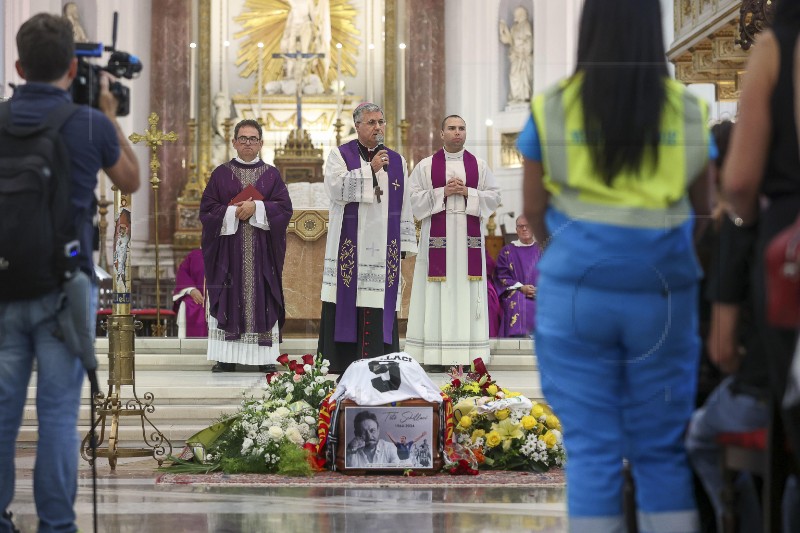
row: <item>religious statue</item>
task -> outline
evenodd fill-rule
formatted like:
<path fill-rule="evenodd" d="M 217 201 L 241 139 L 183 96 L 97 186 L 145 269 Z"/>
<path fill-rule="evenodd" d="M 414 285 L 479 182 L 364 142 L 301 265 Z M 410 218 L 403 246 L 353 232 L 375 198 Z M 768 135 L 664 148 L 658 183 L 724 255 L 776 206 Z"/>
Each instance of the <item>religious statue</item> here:
<path fill-rule="evenodd" d="M 122 293 L 130 292 L 127 283 L 127 275 L 128 257 L 130 242 L 130 234 L 129 230 L 130 224 L 130 212 L 123 209 L 120 213 L 117 223 L 116 236 L 113 253 L 113 259 L 114 273 L 116 281 L 115 286 L 115 292 Z"/>
<path fill-rule="evenodd" d="M 510 66 L 509 77 L 509 94 L 508 98 L 509 104 L 526 103 L 530 100 L 532 88 L 533 46 L 533 34 L 532 25 L 529 20 L 527 10 L 519 5 L 513 12 L 514 22 L 510 29 L 504 20 L 500 20 L 500 41 L 504 44 L 510 45 L 508 53 Z"/>
<path fill-rule="evenodd" d="M 63 16 L 72 24 L 74 40 L 77 43 L 84 43 L 89 41 L 89 40 L 80 22 L 77 3 L 73 2 L 67 2 L 63 8 Z"/>
<path fill-rule="evenodd" d="M 331 33 L 330 10 L 330 0 L 287 0 L 290 8 L 280 46 L 281 53 L 293 53 L 297 52 L 308 53 L 325 54 L 319 60 L 322 64 L 322 72 L 326 73 L 330 65 L 330 47 Z M 284 57 L 284 78 L 289 79 L 302 79 L 305 73 L 305 59 Z"/>

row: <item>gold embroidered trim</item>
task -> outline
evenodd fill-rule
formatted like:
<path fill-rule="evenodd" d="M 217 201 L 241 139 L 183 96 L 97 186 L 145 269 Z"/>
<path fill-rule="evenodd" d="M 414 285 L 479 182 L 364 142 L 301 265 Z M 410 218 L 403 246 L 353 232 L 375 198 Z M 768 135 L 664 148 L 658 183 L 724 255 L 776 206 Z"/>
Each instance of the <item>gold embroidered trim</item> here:
<path fill-rule="evenodd" d="M 355 247 L 352 241 L 348 237 L 341 243 L 339 258 L 339 265 L 340 275 L 345 286 L 349 288 L 352 280 L 352 275 L 355 264 Z"/>
<path fill-rule="evenodd" d="M 393 287 L 398 276 L 398 273 L 400 261 L 400 254 L 397 239 L 392 239 L 387 250 L 387 287 Z"/>

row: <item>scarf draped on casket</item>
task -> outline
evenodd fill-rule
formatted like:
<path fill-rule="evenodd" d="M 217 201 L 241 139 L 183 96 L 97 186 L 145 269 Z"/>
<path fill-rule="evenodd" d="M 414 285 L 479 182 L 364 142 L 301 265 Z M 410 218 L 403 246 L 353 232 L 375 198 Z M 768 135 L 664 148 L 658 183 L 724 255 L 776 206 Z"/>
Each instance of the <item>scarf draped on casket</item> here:
<path fill-rule="evenodd" d="M 447 223 L 447 211 L 443 210 L 431 216 L 430 235 L 428 257 L 428 281 L 445 281 L 447 269 L 447 252 L 446 245 Z M 468 268 L 467 273 L 469 281 L 477 281 L 483 278 L 480 217 L 466 214 L 467 224 Z M 433 188 L 443 188 L 447 183 L 446 160 L 444 150 L 441 149 L 432 156 L 431 179 Z M 479 180 L 479 173 L 477 160 L 473 154 L 464 150 L 463 159 L 466 175 L 466 187 L 477 189 Z"/>
<path fill-rule="evenodd" d="M 237 340 L 245 333 L 246 325 L 241 303 L 245 283 L 242 266 L 244 261 L 254 261 L 255 278 L 252 282 L 253 293 L 249 296 L 255 299 L 254 333 L 259 334 L 259 345 L 271 346 L 270 333 L 277 320 L 280 328 L 285 323 L 285 307 L 282 286 L 282 275 L 286 249 L 286 230 L 293 211 L 287 188 L 276 168 L 260 162 L 256 165 L 244 165 L 234 160 L 215 169 L 203 194 L 200 209 L 200 218 L 203 225 L 202 236 L 202 247 L 206 273 L 206 285 L 210 314 L 217 319 L 219 329 L 224 330 L 226 340 Z M 245 188 L 234 172 L 234 168 L 255 170 L 260 173 L 253 186 L 263 195 L 269 231 L 257 229 L 254 233 L 252 257 L 244 257 L 243 220 L 234 235 L 220 236 L 225 213 L 231 200 Z"/>
<path fill-rule="evenodd" d="M 337 288 L 334 338 L 336 342 L 356 343 L 357 339 L 357 311 L 356 307 L 358 283 L 358 238 L 359 202 L 348 202 L 344 211 L 337 258 Z M 400 185 L 388 188 L 388 210 L 383 318 L 383 340 L 385 344 L 392 344 L 395 313 L 399 284 L 400 256 L 400 226 L 405 182 L 401 155 L 386 148 L 389 157 L 388 174 L 390 183 Z M 357 139 L 338 147 L 349 171 L 360 170 L 362 162 Z"/>

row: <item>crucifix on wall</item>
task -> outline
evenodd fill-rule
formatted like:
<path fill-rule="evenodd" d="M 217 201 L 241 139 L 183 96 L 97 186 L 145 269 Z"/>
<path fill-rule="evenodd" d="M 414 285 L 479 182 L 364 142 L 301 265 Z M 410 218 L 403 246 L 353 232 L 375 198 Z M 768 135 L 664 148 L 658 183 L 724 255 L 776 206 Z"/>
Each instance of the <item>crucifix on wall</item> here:
<path fill-rule="evenodd" d="M 307 67 L 310 63 L 310 60 L 316 58 L 324 58 L 326 54 L 318 53 L 305 53 L 300 50 L 300 41 L 298 37 L 297 44 L 297 50 L 292 53 L 285 52 L 272 54 L 272 57 L 276 59 L 281 58 L 287 62 L 287 74 L 291 72 L 294 76 L 296 88 L 295 90 L 296 94 L 297 109 L 296 113 L 297 119 L 297 131 L 302 132 L 302 97 Z"/>

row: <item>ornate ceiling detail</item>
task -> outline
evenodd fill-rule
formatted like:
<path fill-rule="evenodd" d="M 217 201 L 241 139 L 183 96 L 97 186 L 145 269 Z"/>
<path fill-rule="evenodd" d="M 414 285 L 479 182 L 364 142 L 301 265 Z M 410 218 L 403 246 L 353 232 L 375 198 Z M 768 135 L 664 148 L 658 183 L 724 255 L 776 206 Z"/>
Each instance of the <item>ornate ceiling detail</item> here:
<path fill-rule="evenodd" d="M 746 47 L 742 45 L 740 15 L 744 17 L 749 32 L 757 33 L 764 25 L 760 13 L 767 13 L 772 0 L 674 0 L 675 39 L 668 53 L 669 60 L 675 64 L 677 79 L 685 83 L 710 83 L 715 85 L 717 100 L 722 101 L 738 101 L 742 75 L 749 54 Z"/>
<path fill-rule="evenodd" d="M 736 42 L 742 49 L 747 50 L 751 47 L 757 34 L 767 27 L 772 17 L 772 13 L 774 4 L 773 0 L 743 0 L 742 3 L 739 16 L 739 37 Z"/>

